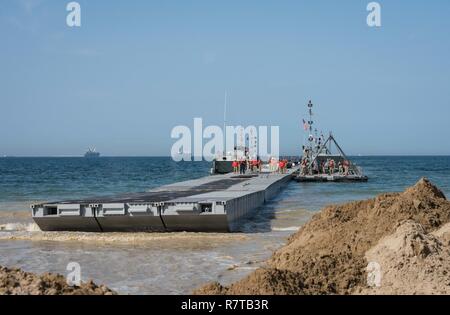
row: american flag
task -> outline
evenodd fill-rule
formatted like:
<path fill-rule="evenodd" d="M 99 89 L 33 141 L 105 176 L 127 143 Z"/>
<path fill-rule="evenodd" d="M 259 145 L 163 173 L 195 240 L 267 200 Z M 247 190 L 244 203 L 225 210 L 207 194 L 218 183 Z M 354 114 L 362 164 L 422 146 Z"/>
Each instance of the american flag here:
<path fill-rule="evenodd" d="M 303 123 L 303 127 L 305 131 L 309 129 L 309 124 L 303 119 L 302 118 Z"/>

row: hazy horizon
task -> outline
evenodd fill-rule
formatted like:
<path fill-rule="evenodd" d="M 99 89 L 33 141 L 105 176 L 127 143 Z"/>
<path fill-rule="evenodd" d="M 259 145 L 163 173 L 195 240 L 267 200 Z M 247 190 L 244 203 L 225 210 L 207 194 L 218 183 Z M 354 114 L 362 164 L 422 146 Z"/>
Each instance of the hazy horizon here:
<path fill-rule="evenodd" d="M 361 154 L 355 155 L 350 154 L 347 156 L 354 157 L 449 157 L 450 154 L 444 154 L 442 155 L 436 154 L 408 155 L 397 154 L 397 155 L 382 154 L 365 155 Z M 84 155 L 12 155 L 8 156 L 8 155 L 0 156 L 0 158 L 84 158 Z M 102 155 L 97 158 L 173 158 L 169 155 L 164 156 L 160 155 L 106 155 Z M 290 156 L 292 155 L 280 153 L 280 156 Z M 194 161 L 192 158 L 192 162 L 197 162 L 199 161 Z M 295 154 L 291 156 L 299 156 Z M 208 162 L 203 160 L 202 162 Z"/>

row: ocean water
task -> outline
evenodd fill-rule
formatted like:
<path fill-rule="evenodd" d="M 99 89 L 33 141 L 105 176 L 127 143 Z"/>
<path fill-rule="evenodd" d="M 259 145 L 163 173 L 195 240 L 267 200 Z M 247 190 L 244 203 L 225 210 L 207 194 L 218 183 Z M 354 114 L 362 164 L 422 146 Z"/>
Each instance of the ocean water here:
<path fill-rule="evenodd" d="M 29 208 L 29 202 L 57 200 L 90 196 L 105 195 L 127 192 L 139 192 L 170 183 L 208 175 L 209 163 L 203 162 L 190 163 L 186 162 L 175 163 L 171 158 L 157 157 L 146 158 L 142 157 L 125 158 L 121 157 L 104 157 L 95 159 L 75 158 L 0 158 L 0 210 L 24 210 Z"/>
<path fill-rule="evenodd" d="M 124 192 L 139 192 L 161 185 L 208 175 L 210 164 L 206 162 L 189 162 L 175 163 L 169 158 L 113 158 L 103 157 L 98 159 L 70 158 L 0 158 L 0 227 L 4 227 L 0 234 L 0 265 L 20 267 L 33 272 L 58 272 L 66 275 L 66 264 L 74 261 L 80 263 L 83 280 L 91 279 L 105 284 L 123 294 L 178 294 L 189 293 L 204 282 L 219 281 L 225 284 L 240 278 L 264 263 L 274 250 L 282 245 L 289 236 L 325 205 L 369 198 L 383 192 L 401 191 L 417 182 L 422 177 L 428 177 L 448 196 L 450 196 L 450 157 L 353 157 L 354 161 L 363 168 L 370 179 L 367 183 L 291 183 L 273 200 L 259 210 L 254 217 L 243 223 L 238 233 L 226 234 L 179 233 L 145 234 L 136 238 L 123 233 L 108 233 L 104 235 L 80 233 L 48 233 L 28 231 L 31 223 L 29 204 L 33 202 L 112 194 Z"/>

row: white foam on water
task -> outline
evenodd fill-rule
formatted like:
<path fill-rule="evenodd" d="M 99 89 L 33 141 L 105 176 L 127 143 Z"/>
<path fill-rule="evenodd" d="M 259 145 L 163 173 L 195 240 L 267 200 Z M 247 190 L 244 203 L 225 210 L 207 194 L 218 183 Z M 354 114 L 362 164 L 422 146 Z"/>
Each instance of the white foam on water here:
<path fill-rule="evenodd" d="M 31 232 L 37 232 L 41 231 L 41 230 L 37 224 L 35 223 L 28 223 L 26 227 L 26 231 Z"/>
<path fill-rule="evenodd" d="M 243 266 L 238 266 L 232 270 L 255 270 L 259 268 L 259 266 L 250 267 L 246 266 L 245 267 Z"/>
<path fill-rule="evenodd" d="M 249 239 L 246 235 L 240 234 L 210 233 L 188 233 L 182 232 L 164 233 L 156 233 L 136 232 L 132 233 L 120 232 L 101 233 L 87 232 L 49 232 L 41 231 L 35 223 L 8 223 L 0 226 L 0 231 L 11 232 L 10 234 L 4 234 L 0 235 L 0 239 L 7 240 L 51 241 L 56 242 L 77 242 L 98 243 L 112 245 L 135 244 L 152 244 L 159 246 L 163 240 L 166 246 L 176 247 L 180 247 L 180 239 L 184 244 L 183 248 L 201 248 L 218 246 L 224 242 L 230 242 Z"/>
<path fill-rule="evenodd" d="M 33 223 L 8 223 L 0 225 L 0 231 L 17 231 L 36 232 L 41 231 L 37 224 Z"/>
<path fill-rule="evenodd" d="M 290 227 L 272 227 L 271 231 L 298 231 L 300 228 L 300 226 L 294 226 Z"/>

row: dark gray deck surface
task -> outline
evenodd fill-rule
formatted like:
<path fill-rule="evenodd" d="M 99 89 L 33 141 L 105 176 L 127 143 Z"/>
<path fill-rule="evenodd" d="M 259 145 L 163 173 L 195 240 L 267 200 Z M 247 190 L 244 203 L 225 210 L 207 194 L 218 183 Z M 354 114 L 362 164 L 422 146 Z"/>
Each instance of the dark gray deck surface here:
<path fill-rule="evenodd" d="M 225 190 L 232 186 L 249 180 L 252 177 L 235 177 L 231 178 L 221 179 L 196 186 L 192 187 L 187 187 L 180 190 L 167 190 L 136 193 L 132 193 L 110 196 L 91 197 L 91 198 L 75 200 L 70 200 L 46 203 L 47 205 L 58 204 L 89 204 L 112 203 L 133 203 L 137 204 L 141 203 L 162 202 L 179 198 L 217 191 Z"/>

